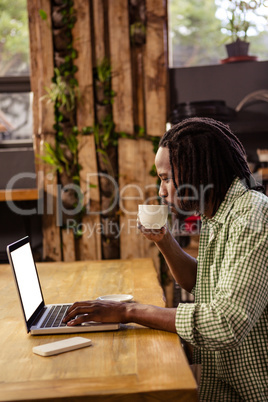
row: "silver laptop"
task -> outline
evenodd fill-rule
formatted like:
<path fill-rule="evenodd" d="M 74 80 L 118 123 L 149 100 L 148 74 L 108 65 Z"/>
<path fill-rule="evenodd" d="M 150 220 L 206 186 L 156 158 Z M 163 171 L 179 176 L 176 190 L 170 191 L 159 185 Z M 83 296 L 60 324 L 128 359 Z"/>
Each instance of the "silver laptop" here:
<path fill-rule="evenodd" d="M 45 305 L 44 299 L 38 274 L 34 260 L 28 236 L 20 240 L 7 246 L 7 252 L 10 264 L 13 271 L 25 321 L 27 332 L 33 335 L 69 333 L 90 332 L 113 330 L 119 329 L 119 323 L 97 323 L 93 322 L 85 323 L 81 325 L 73 327 L 68 326 L 62 322 L 67 310 L 73 303 L 66 304 Z"/>

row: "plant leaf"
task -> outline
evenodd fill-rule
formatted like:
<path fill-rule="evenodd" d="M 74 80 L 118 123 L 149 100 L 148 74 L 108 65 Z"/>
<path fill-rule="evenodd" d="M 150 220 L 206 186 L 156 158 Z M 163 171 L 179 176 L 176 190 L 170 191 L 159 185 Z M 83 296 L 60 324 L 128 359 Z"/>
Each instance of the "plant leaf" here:
<path fill-rule="evenodd" d="M 47 20 L 47 13 L 42 9 L 40 9 L 39 12 L 39 14 L 42 20 Z"/>

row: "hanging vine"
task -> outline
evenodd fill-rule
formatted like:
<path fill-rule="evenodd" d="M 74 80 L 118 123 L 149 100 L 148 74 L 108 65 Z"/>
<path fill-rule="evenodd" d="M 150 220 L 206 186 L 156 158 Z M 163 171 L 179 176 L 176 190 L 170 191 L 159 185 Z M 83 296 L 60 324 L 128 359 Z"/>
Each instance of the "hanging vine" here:
<path fill-rule="evenodd" d="M 77 191 L 80 187 L 80 179 L 79 174 L 81 167 L 78 162 L 78 137 L 79 131 L 76 125 L 76 109 L 78 105 L 80 97 L 78 83 L 75 74 L 78 69 L 75 63 L 77 52 L 73 45 L 72 30 L 76 21 L 75 11 L 73 7 L 73 1 L 69 0 L 58 0 L 52 2 L 52 22 L 54 53 L 54 61 L 55 67 L 51 87 L 45 88 L 46 94 L 43 98 L 54 104 L 54 116 L 55 122 L 53 126 L 56 134 L 54 147 L 47 143 L 44 144 L 44 154 L 42 157 L 43 161 L 47 163 L 57 170 L 62 188 L 61 195 L 62 203 L 65 209 L 74 209 L 83 197 Z M 43 20 L 48 19 L 46 14 L 43 10 L 39 10 L 40 15 Z M 81 214 L 76 216 L 77 226 L 81 220 Z M 76 184 L 76 191 L 69 186 L 71 184 Z M 87 128 L 83 128 L 83 132 L 87 132 Z"/>
<path fill-rule="evenodd" d="M 78 68 L 75 64 L 77 53 L 73 43 L 72 31 L 76 21 L 75 9 L 71 0 L 53 0 L 52 5 L 52 16 L 55 70 L 51 85 L 46 91 L 45 100 L 53 103 L 55 120 L 54 127 L 56 134 L 55 146 L 45 143 L 45 152 L 42 158 L 44 162 L 54 167 L 59 176 L 59 180 L 63 187 L 61 195 L 63 204 L 66 209 L 74 209 L 81 200 L 80 194 L 69 189 L 68 184 L 76 184 L 80 188 L 80 173 L 81 167 L 78 161 L 79 146 L 78 135 L 94 135 L 96 146 L 98 168 L 100 173 L 99 182 L 101 202 L 101 220 L 104 230 L 102 234 L 102 252 L 103 258 L 120 258 L 120 246 L 119 237 L 108 229 L 115 226 L 119 229 L 119 222 L 120 212 L 118 204 L 113 205 L 115 194 L 110 177 L 118 184 L 118 138 L 138 139 L 142 138 L 153 142 L 155 153 L 158 146 L 159 137 L 146 136 L 145 129 L 136 125 L 134 135 L 129 135 L 123 132 L 117 132 L 113 121 L 112 106 L 116 94 L 112 89 L 112 67 L 108 58 L 99 61 L 93 71 L 94 85 L 95 109 L 96 124 L 92 127 L 84 127 L 79 131 L 76 125 L 76 110 L 79 105 L 80 96 L 78 83 L 75 77 Z M 145 27 L 135 23 L 130 27 L 132 40 L 141 36 L 144 44 Z M 84 210 L 81 205 L 81 213 L 76 216 L 78 228 L 81 221 Z M 40 15 L 43 20 L 47 19 L 45 12 L 40 9 Z M 156 176 L 155 166 L 150 171 L 151 175 Z M 74 233 L 79 237 L 79 230 Z M 68 190 L 63 189 L 67 184 Z"/>

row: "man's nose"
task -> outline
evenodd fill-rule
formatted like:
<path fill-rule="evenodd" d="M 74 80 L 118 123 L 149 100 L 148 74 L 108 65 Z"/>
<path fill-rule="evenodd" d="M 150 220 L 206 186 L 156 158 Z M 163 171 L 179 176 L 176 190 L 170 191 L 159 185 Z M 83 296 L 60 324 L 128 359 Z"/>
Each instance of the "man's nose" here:
<path fill-rule="evenodd" d="M 164 183 L 161 183 L 159 190 L 159 196 L 162 198 L 166 198 L 168 194 L 166 187 L 162 184 Z"/>

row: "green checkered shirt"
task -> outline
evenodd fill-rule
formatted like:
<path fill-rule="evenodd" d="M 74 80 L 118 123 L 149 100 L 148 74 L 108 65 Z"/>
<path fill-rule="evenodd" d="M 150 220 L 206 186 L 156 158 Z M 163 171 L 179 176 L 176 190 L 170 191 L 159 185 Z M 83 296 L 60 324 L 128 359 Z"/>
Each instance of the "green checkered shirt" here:
<path fill-rule="evenodd" d="M 248 401 L 253 402 L 268 401 L 268 288 L 267 284 L 268 208 L 268 197 L 258 192 L 247 189 L 237 177 L 233 182 L 214 217 L 210 219 L 202 216 L 196 285 L 192 292 L 195 296 L 195 303 L 179 304 L 176 316 L 176 328 L 179 335 L 195 347 L 195 363 L 202 363 L 202 372 L 199 393 L 200 401 Z"/>

